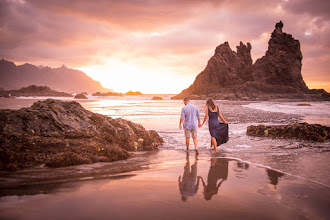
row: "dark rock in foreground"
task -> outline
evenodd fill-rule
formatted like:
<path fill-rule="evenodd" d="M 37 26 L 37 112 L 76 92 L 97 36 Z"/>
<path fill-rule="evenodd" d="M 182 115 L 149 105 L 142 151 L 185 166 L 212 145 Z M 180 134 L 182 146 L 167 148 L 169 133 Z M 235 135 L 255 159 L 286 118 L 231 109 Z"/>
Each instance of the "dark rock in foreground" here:
<path fill-rule="evenodd" d="M 322 126 L 318 124 L 297 123 L 295 124 L 284 125 L 270 126 L 261 125 L 253 126 L 248 126 L 247 131 L 247 135 L 254 136 L 270 137 L 277 138 L 282 138 L 295 139 L 312 141 L 321 142 L 328 141 L 330 134 L 330 127 Z"/>
<path fill-rule="evenodd" d="M 77 94 L 74 98 L 75 99 L 88 99 L 84 93 L 79 93 L 81 94 Z"/>
<path fill-rule="evenodd" d="M 42 86 L 30 85 L 31 86 L 20 88 L 22 89 L 14 90 L 4 90 L 0 91 L 0 97 L 5 97 L 12 96 L 10 97 L 21 96 L 43 96 L 66 97 L 72 97 L 74 96 L 68 93 L 55 91 L 46 86 Z"/>
<path fill-rule="evenodd" d="M 220 100 L 264 100 L 285 99 L 308 100 L 330 100 L 330 94 L 323 90 L 308 89 L 302 77 L 301 71 L 302 63 L 302 54 L 300 48 L 300 42 L 292 37 L 292 35 L 282 32 L 283 25 L 276 25 L 276 29 L 272 32 L 271 37 L 268 43 L 268 49 L 265 55 L 253 64 L 251 56 L 251 49 L 252 47 L 250 43 L 244 44 L 241 41 L 236 52 L 232 50 L 227 42 L 216 47 L 214 55 L 210 59 L 206 67 L 196 78 L 192 85 L 171 99 L 181 99 L 188 97 L 191 99 L 206 99 L 209 97 Z"/>
<path fill-rule="evenodd" d="M 85 109 L 78 103 L 73 101 L 69 102 L 60 101 L 60 100 L 47 99 L 45 102 L 38 101 L 28 108 L 24 108 L 17 110 L 0 110 L 0 170 L 15 170 L 43 164 L 49 167 L 58 167 L 104 161 L 106 162 L 125 159 L 130 156 L 128 151 L 141 150 L 152 150 L 163 143 L 162 138 L 158 135 L 156 131 L 147 131 L 140 125 L 120 118 L 116 119 L 102 115 L 94 113 Z"/>

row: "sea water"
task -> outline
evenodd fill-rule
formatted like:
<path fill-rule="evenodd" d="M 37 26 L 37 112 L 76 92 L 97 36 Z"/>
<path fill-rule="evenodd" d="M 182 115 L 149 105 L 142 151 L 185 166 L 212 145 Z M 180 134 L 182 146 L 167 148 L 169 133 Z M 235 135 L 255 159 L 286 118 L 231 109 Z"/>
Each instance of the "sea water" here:
<path fill-rule="evenodd" d="M 198 128 L 198 148 L 202 155 L 222 156 L 236 158 L 258 164 L 316 182 L 330 186 L 330 177 L 328 169 L 328 159 L 330 155 L 330 142 L 319 143 L 289 139 L 277 139 L 261 137 L 252 137 L 246 135 L 246 130 L 249 125 L 256 125 L 260 124 L 269 125 L 277 125 L 301 122 L 315 123 L 330 126 L 330 102 L 261 102 L 216 100 L 216 105 L 218 105 L 224 118 L 229 124 L 229 141 L 219 146 L 216 154 L 210 147 L 210 138 L 207 121 L 202 128 Z M 164 100 L 151 100 L 152 96 L 145 95 L 141 96 L 103 97 L 88 96 L 89 100 L 76 100 L 85 108 L 96 113 L 99 113 L 114 118 L 123 118 L 141 124 L 147 129 L 156 130 L 165 142 L 159 149 L 166 150 L 186 151 L 185 140 L 183 130 L 179 130 L 179 122 L 181 109 L 184 105 L 183 100 L 171 100 L 171 95 L 160 95 Z M 46 99 L 43 97 L 26 97 L 15 99 L 0 99 L 0 108 L 7 108 L 16 109 L 30 106 L 34 101 Z M 201 113 L 201 120 L 202 122 L 205 114 L 205 100 L 192 100 L 191 103 L 197 106 Z M 66 101 L 75 100 L 66 97 L 61 99 Z M 192 153 L 194 149 L 192 139 L 190 150 Z"/>
<path fill-rule="evenodd" d="M 328 125 L 329 117 L 329 102 L 308 102 L 310 106 L 295 102 L 267 102 L 215 101 L 221 110 L 223 116 L 229 123 L 229 141 L 219 147 L 217 152 L 210 148 L 210 138 L 207 122 L 203 127 L 198 129 L 198 148 L 201 155 L 195 156 L 192 145 L 187 155 L 183 131 L 178 129 L 181 109 L 184 105 L 182 100 L 171 100 L 169 95 L 163 95 L 163 100 L 151 101 L 152 96 L 100 97 L 89 96 L 89 100 L 75 100 L 88 110 L 115 118 L 123 118 L 141 124 L 147 129 L 156 130 L 165 142 L 157 151 L 135 153 L 135 157 L 126 160 L 109 163 L 99 163 L 51 169 L 47 168 L 34 168 L 10 173 L 6 172 L 1 173 L 1 180 L 16 182 L 19 178 L 21 185 L 14 187 L 9 184 L 0 188 L 0 219 L 7 219 L 219 219 L 329 219 L 328 209 L 330 202 L 330 177 L 328 169 L 329 142 L 322 143 L 285 139 L 276 139 L 261 137 L 251 137 L 246 135 L 246 130 L 249 125 L 266 124 L 282 124 L 305 122 Z M 192 169 L 195 165 L 196 171 L 192 181 L 200 180 L 198 187 L 189 197 L 182 193 L 179 186 L 184 176 L 191 175 L 186 169 Z M 0 99 L 0 108 L 16 109 L 29 106 L 37 100 L 46 98 L 36 97 L 20 99 Z M 203 121 L 205 100 L 191 100 L 192 104 L 198 106 Z M 128 167 L 126 173 L 112 174 L 118 167 L 123 168 Z M 216 190 L 209 188 L 213 180 L 217 186 Z M 65 97 L 66 101 L 73 100 Z M 28 184 L 23 183 L 26 179 Z"/>

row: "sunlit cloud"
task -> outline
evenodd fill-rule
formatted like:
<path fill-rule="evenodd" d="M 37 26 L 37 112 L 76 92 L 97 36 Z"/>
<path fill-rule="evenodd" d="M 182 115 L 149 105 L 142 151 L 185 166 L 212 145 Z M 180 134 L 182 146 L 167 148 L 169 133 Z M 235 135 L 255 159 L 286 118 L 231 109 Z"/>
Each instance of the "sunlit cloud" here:
<path fill-rule="evenodd" d="M 109 88 L 119 92 L 125 92 L 129 90 L 136 90 L 146 93 L 177 93 L 188 87 L 204 68 L 218 45 L 228 41 L 233 51 L 240 42 L 252 44 L 252 57 L 254 61 L 265 54 L 270 36 L 276 22 L 280 20 L 284 22 L 283 31 L 291 34 L 300 41 L 303 54 L 303 61 L 302 73 L 305 81 L 312 88 L 329 88 L 329 59 L 330 47 L 329 39 L 330 32 L 329 1 L 295 0 L 284 1 L 280 0 L 269 1 L 257 0 L 234 1 L 224 0 L 184 0 L 180 1 L 170 0 L 123 1 L 107 0 L 90 1 L 86 0 L 74 0 L 69 2 L 64 0 L 51 1 L 45 0 L 2 0 L 0 4 L 0 57 L 20 64 L 28 62 L 37 65 L 57 67 L 63 64 L 69 67 L 80 69 Z"/>

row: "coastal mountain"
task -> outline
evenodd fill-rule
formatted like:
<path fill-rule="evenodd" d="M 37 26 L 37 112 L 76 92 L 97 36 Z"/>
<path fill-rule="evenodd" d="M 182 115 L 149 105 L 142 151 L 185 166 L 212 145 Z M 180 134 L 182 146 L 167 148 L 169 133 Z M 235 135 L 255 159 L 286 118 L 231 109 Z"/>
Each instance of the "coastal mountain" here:
<path fill-rule="evenodd" d="M 216 99 L 237 100 L 258 100 L 281 99 L 297 99 L 320 100 L 330 100 L 330 94 L 322 90 L 312 90 L 308 89 L 301 74 L 302 60 L 302 54 L 300 48 L 300 42 L 292 37 L 292 35 L 282 32 L 283 22 L 277 23 L 268 43 L 268 49 L 265 55 L 253 64 L 251 56 L 251 49 L 252 47 L 250 43 L 246 45 L 241 42 L 237 47 L 237 52 L 231 50 L 228 41 L 216 47 L 215 53 L 208 62 L 206 67 L 196 78 L 192 85 L 171 99 L 181 99 L 188 96 L 192 99 L 205 99 L 208 97 L 212 97 Z"/>
<path fill-rule="evenodd" d="M 106 92 L 113 91 L 103 87 L 100 82 L 94 80 L 83 72 L 78 70 L 67 68 L 64 64 L 59 68 L 53 68 L 40 66 L 36 66 L 27 63 L 22 65 L 16 65 L 12 62 L 2 59 L 0 62 L 0 88 L 7 89 L 18 89 L 32 85 L 43 86 L 47 86 L 54 90 L 59 91 L 70 93 L 78 93 L 83 92 L 92 93 L 97 91 Z"/>

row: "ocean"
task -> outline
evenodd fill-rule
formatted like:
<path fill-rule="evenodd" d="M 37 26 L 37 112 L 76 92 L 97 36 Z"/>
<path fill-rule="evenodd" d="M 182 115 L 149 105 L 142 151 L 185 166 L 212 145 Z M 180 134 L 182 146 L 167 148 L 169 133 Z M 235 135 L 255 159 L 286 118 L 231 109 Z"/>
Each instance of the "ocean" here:
<path fill-rule="evenodd" d="M 189 216 L 193 219 L 203 219 L 202 213 L 210 219 L 218 219 L 217 214 L 219 210 L 229 219 L 236 219 L 249 213 L 257 219 L 262 219 L 272 216 L 270 219 L 304 218 L 309 219 L 326 219 L 328 214 L 330 178 L 328 166 L 330 154 L 330 142 L 318 143 L 306 141 L 246 136 L 246 130 L 249 125 L 276 125 L 306 122 L 330 126 L 330 102 L 264 102 L 215 100 L 229 126 L 229 142 L 218 146 L 218 152 L 214 152 L 210 147 L 210 138 L 207 122 L 203 127 L 198 129 L 198 147 L 200 154 L 197 159 L 194 154 L 194 148 L 191 141 L 190 151 L 186 154 L 185 138 L 182 130 L 178 130 L 181 109 L 184 105 L 182 100 L 170 100 L 171 95 L 156 95 L 163 97 L 163 100 L 151 100 L 152 94 L 142 96 L 108 97 L 97 97 L 89 96 L 89 100 L 75 100 L 88 110 L 115 118 L 123 118 L 140 124 L 149 130 L 156 130 L 165 142 L 158 151 L 147 153 L 136 153 L 136 157 L 125 162 L 118 162 L 113 164 L 136 163 L 140 166 L 139 170 L 118 175 L 103 175 L 97 178 L 90 170 L 97 169 L 108 169 L 103 163 L 56 169 L 51 169 L 33 172 L 58 175 L 75 172 L 89 172 L 87 176 L 78 180 L 72 180 L 58 185 L 55 181 L 27 187 L 2 190 L 0 197 L 0 210 L 4 212 L 3 216 L 14 219 L 15 207 L 28 207 L 26 212 L 20 211 L 15 215 L 20 219 L 25 219 L 27 213 L 28 219 L 57 219 L 67 216 L 58 212 L 69 212 L 68 207 L 74 208 L 73 214 L 67 219 L 81 219 L 78 209 L 86 206 L 91 199 L 96 203 L 90 206 L 92 211 L 80 211 L 88 216 L 95 216 L 101 219 L 110 219 L 106 216 L 110 209 L 116 219 L 132 218 L 137 219 L 172 219 Z M 193 168 L 193 164 L 198 164 L 198 175 L 208 181 L 216 163 L 225 164 L 227 176 L 220 189 L 221 193 L 212 194 L 212 203 L 207 204 L 207 186 L 200 187 L 195 195 L 186 198 L 178 186 L 178 178 L 186 172 L 187 166 Z M 34 101 L 46 99 L 41 97 L 11 99 L 0 99 L 0 108 L 17 109 L 30 106 Z M 192 100 L 191 103 L 199 107 L 203 121 L 205 100 Z M 118 210 L 127 206 L 134 214 L 129 214 Z M 48 210 L 48 214 L 44 210 L 40 213 L 36 212 L 38 204 Z M 265 209 L 250 211 L 257 205 Z M 110 208 L 102 202 L 106 202 L 117 208 Z M 60 205 L 54 204 L 55 199 L 64 203 Z M 147 208 L 143 204 L 150 207 L 146 213 L 140 211 Z M 27 175 L 29 171 L 23 171 L 18 175 Z M 73 98 L 58 98 L 64 100 L 73 100 Z M 228 204 L 237 205 L 237 209 Z M 109 199 L 104 192 L 109 193 Z M 316 204 L 311 208 L 311 203 Z M 280 215 L 283 210 L 285 215 Z"/>

